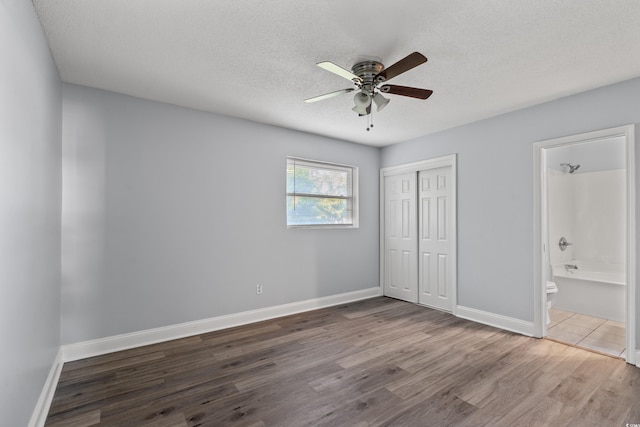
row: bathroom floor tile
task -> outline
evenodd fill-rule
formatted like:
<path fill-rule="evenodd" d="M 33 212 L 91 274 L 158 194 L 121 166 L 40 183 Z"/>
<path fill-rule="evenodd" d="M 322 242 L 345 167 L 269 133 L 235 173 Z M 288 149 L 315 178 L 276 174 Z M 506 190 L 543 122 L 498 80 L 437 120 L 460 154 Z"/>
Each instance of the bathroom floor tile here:
<path fill-rule="evenodd" d="M 574 315 L 574 313 L 572 313 L 552 308 L 549 311 L 550 316 L 551 320 L 557 322 L 561 322 Z"/>
<path fill-rule="evenodd" d="M 625 350 L 625 344 L 620 345 L 616 345 L 606 341 L 604 341 L 596 337 L 588 336 L 580 341 L 576 344 L 577 346 L 587 348 L 616 356 Z"/>
<path fill-rule="evenodd" d="M 553 331 L 556 332 L 566 332 L 584 337 L 590 334 L 594 331 L 594 328 L 585 327 L 580 324 L 567 323 L 569 321 L 565 321 L 560 323 L 554 327 L 549 329 L 549 332 Z"/>
<path fill-rule="evenodd" d="M 569 323 L 584 327 L 585 328 L 589 328 L 592 330 L 605 323 L 607 319 L 603 319 L 581 314 L 575 314 L 567 319 L 562 323 Z"/>
<path fill-rule="evenodd" d="M 609 320 L 607 322 L 597 328 L 594 332 L 605 333 L 617 337 L 626 338 L 626 331 L 624 326 L 620 327 L 615 325 L 609 324 Z M 618 323 L 617 321 L 613 323 Z"/>
<path fill-rule="evenodd" d="M 626 332 L 624 323 L 594 317 L 565 311 L 556 309 L 550 309 L 550 316 L 552 321 L 547 327 L 547 337 L 554 339 L 558 341 L 622 358 L 626 358 Z"/>
<path fill-rule="evenodd" d="M 560 330 L 557 330 L 557 326 L 556 328 L 550 329 L 547 334 L 547 337 L 563 342 L 570 344 L 575 345 L 584 338 L 584 335 L 577 334 Z"/>
<path fill-rule="evenodd" d="M 615 321 L 611 320 L 607 320 L 604 325 L 608 326 L 612 326 L 620 328 L 624 330 L 625 328 L 625 323 Z"/>
<path fill-rule="evenodd" d="M 604 343 L 610 343 L 615 346 L 622 346 L 623 349 L 626 344 L 626 337 L 614 335 L 600 330 L 599 328 L 584 338 L 596 339 L 601 341 Z"/>

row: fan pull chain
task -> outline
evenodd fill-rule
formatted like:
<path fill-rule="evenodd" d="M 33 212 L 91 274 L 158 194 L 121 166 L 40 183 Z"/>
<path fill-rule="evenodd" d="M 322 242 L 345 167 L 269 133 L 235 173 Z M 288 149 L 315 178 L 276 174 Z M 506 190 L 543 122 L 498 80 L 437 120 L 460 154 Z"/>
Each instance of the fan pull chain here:
<path fill-rule="evenodd" d="M 369 131 L 370 131 L 371 128 L 373 128 L 373 110 L 371 113 L 367 115 L 367 126 L 366 130 Z"/>

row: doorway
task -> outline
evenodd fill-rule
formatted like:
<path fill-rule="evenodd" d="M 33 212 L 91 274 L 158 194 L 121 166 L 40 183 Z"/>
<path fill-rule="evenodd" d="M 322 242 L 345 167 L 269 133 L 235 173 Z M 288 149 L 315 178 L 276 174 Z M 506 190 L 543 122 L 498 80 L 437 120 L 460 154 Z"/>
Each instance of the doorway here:
<path fill-rule="evenodd" d="M 380 275 L 384 295 L 427 306 L 455 314 L 457 285 L 456 226 L 456 155 L 450 155 L 418 162 L 382 169 L 380 180 L 381 252 Z"/>
<path fill-rule="evenodd" d="M 623 326 L 625 352 L 621 352 L 627 363 L 636 364 L 635 343 L 635 182 L 634 129 L 632 125 L 534 143 L 534 313 L 536 336 L 553 338 L 583 347 L 598 350 L 597 345 L 588 343 L 601 335 L 600 323 L 605 330 L 616 330 L 611 325 Z M 593 332 L 586 331 L 586 323 L 578 325 L 578 319 L 593 326 Z M 579 330 L 585 330 L 588 335 L 582 338 L 577 337 Z M 564 339 L 561 330 L 565 326 Z M 560 307 L 550 308 L 555 303 Z M 582 340 L 575 343 L 571 339 Z M 604 352 L 614 354 L 613 350 Z"/>

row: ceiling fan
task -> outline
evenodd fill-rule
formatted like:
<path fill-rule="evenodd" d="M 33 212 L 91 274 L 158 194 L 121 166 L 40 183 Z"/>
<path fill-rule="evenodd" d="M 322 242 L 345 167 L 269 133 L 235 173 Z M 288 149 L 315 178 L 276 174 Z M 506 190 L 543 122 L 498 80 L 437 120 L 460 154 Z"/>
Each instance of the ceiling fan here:
<path fill-rule="evenodd" d="M 416 67 L 421 64 L 427 62 L 427 58 L 419 52 L 414 52 L 386 68 L 379 60 L 366 60 L 355 63 L 350 71 L 329 61 L 319 62 L 318 66 L 339 76 L 352 81 L 356 87 L 339 90 L 322 95 L 306 99 L 305 102 L 310 103 L 334 97 L 357 90 L 354 99 L 355 105 L 353 109 L 360 116 L 370 115 L 372 103 L 376 103 L 377 111 L 381 111 L 389 102 L 381 93 L 405 96 L 425 100 L 434 92 L 430 90 L 403 86 L 384 84 L 388 80 Z"/>

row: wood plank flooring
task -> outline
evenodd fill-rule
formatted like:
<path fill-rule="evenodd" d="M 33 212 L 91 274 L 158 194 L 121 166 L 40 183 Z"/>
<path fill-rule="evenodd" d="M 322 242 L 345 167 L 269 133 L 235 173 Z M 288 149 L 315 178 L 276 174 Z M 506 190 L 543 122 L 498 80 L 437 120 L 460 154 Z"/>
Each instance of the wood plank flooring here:
<path fill-rule="evenodd" d="M 482 426 L 548 425 L 553 426 L 623 426 L 627 423 L 640 423 L 640 370 L 616 359 L 546 340 L 530 338 L 460 319 L 445 313 L 382 297 L 67 363 L 63 368 L 46 424 L 51 427 L 120 426 Z"/>

